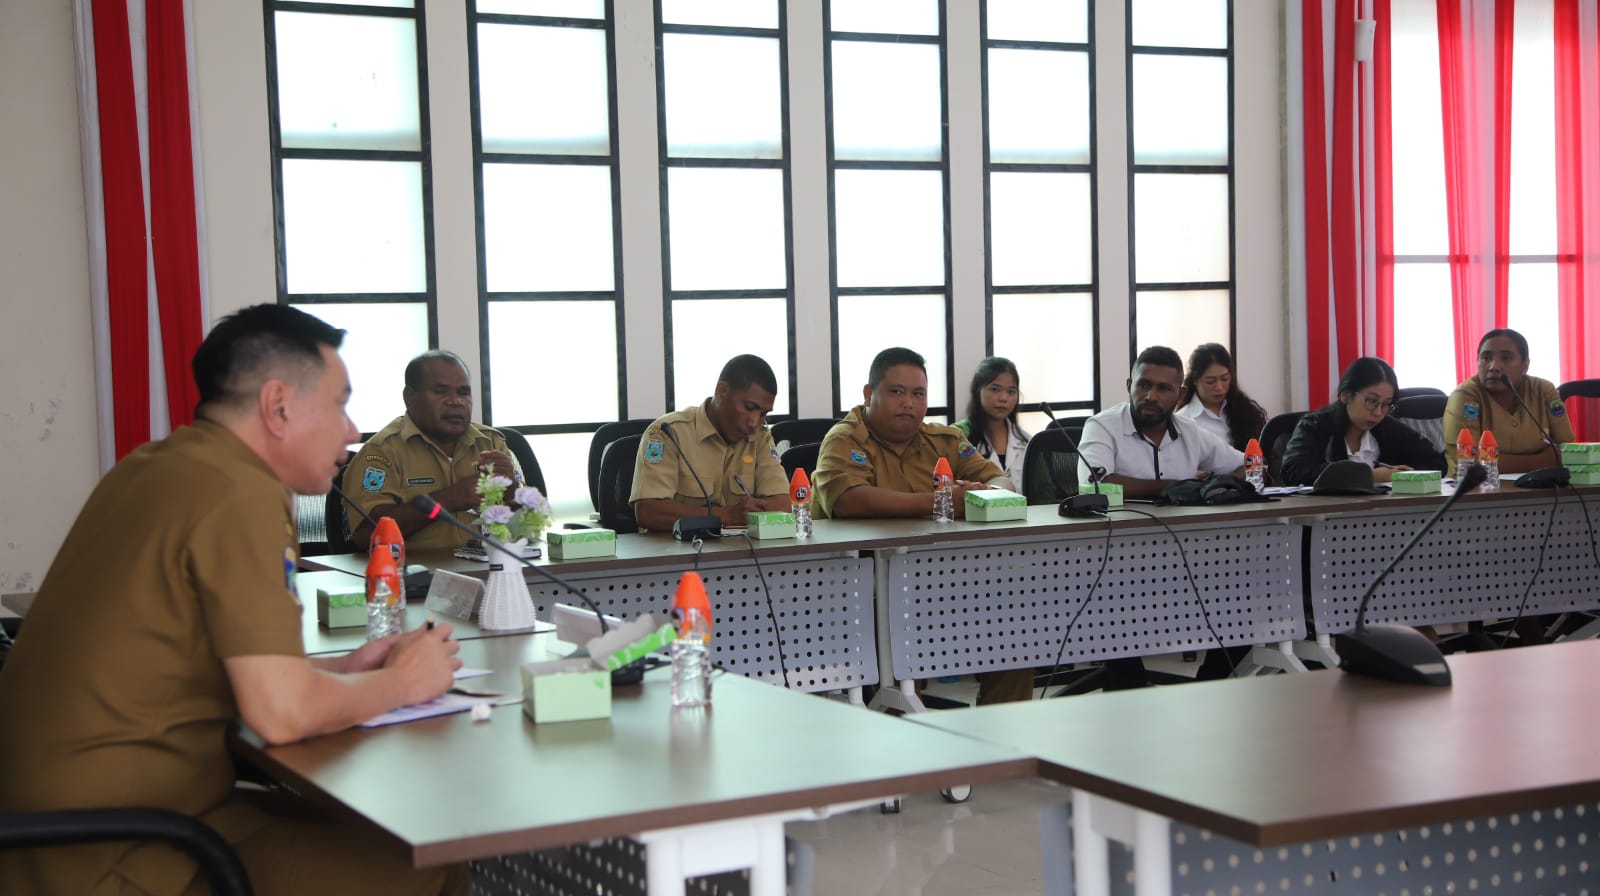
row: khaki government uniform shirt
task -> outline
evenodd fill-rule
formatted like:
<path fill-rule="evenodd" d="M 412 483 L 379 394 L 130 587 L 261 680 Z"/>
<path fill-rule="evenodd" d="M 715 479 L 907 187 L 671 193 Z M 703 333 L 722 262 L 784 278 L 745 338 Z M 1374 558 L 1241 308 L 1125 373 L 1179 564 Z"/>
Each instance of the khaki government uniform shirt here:
<path fill-rule="evenodd" d="M 1520 407 L 1508 412 L 1484 387 L 1480 378 L 1475 376 L 1461 384 L 1449 396 L 1443 418 L 1443 431 L 1445 442 L 1446 475 L 1453 475 L 1456 465 L 1456 441 L 1462 428 L 1470 430 L 1476 443 L 1486 428 L 1493 432 L 1501 454 L 1532 454 L 1544 449 L 1550 467 L 1561 462 L 1543 443 L 1542 436 Z M 1574 441 L 1575 435 L 1555 385 L 1541 378 L 1526 376 L 1520 388 L 1522 399 L 1537 416 L 1537 422 L 1546 429 L 1557 444 Z"/>
<path fill-rule="evenodd" d="M 732 506 L 744 503 L 745 493 L 733 477 L 739 477 L 754 497 L 761 498 L 787 493 L 788 479 L 779 460 L 770 431 L 764 426 L 742 440 L 731 445 L 724 441 L 708 414 L 709 400 L 704 404 L 662 416 L 652 423 L 640 439 L 629 505 L 648 499 L 666 499 L 689 504 L 705 504 L 706 494 L 696 482 L 689 465 L 701 477 L 714 505 Z M 690 463 L 684 464 L 673 441 L 661 430 L 661 423 L 670 424 Z"/>
<path fill-rule="evenodd" d="M 818 518 L 829 518 L 835 503 L 844 492 L 856 486 L 882 487 L 905 493 L 931 494 L 934 490 L 933 471 L 939 456 L 947 458 L 956 479 L 986 483 L 1005 478 L 1001 468 L 991 461 L 982 458 L 963 434 L 953 426 L 924 423 L 903 454 L 897 454 L 873 436 L 864 420 L 864 406 L 855 406 L 843 420 L 830 429 L 820 446 L 817 467 L 813 478 L 813 510 Z"/>
<path fill-rule="evenodd" d="M 200 817 L 231 842 L 245 838 L 272 819 L 230 799 L 236 774 L 224 744 L 225 727 L 239 715 L 222 660 L 247 655 L 303 655 L 302 612 L 293 584 L 297 544 L 289 493 L 260 458 L 222 426 L 202 421 L 139 448 L 118 464 L 95 488 L 50 567 L 0 681 L 0 805 L 7 811 L 121 807 L 165 808 Z M 195 874 L 194 862 L 169 847 L 147 842 L 82 845 L 42 851 L 0 851 L 0 893 L 116 893 L 124 878 L 148 893 L 180 893 Z"/>
<path fill-rule="evenodd" d="M 449 457 L 417 428 L 408 415 L 402 415 L 372 436 L 346 468 L 342 487 L 353 503 L 368 513 L 380 505 L 407 504 L 417 495 L 432 493 L 455 484 L 463 478 L 477 479 L 477 454 L 488 449 L 510 454 L 507 444 L 499 432 L 473 423 L 458 444 L 453 458 Z M 434 522 L 405 538 L 407 550 L 451 549 L 465 545 L 471 536 L 444 522 Z M 476 509 L 455 515 L 470 525 L 476 520 Z M 361 521 L 353 518 L 349 528 L 353 531 Z"/>

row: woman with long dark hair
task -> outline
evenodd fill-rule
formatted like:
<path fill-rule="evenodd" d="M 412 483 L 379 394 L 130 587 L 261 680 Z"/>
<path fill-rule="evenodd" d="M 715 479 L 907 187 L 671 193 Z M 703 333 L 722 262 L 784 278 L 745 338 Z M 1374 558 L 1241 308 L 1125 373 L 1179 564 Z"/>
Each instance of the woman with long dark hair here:
<path fill-rule="evenodd" d="M 1445 471 L 1444 457 L 1426 438 L 1391 417 L 1398 391 L 1397 377 L 1389 363 L 1375 357 L 1362 357 L 1351 363 L 1342 376 L 1334 402 L 1299 419 L 1283 457 L 1282 476 L 1286 484 L 1312 485 L 1325 467 L 1335 460 L 1357 460 L 1374 467 L 1374 482 L 1389 482 L 1395 471 L 1415 469 Z"/>
<path fill-rule="evenodd" d="M 1007 358 L 991 356 L 980 362 L 971 381 L 965 418 L 955 423 L 981 455 L 997 464 L 1020 490 L 1022 486 L 1023 464 L 1030 435 L 1016 423 L 1017 411 L 1020 400 L 1019 378 L 1016 365 Z"/>
<path fill-rule="evenodd" d="M 1180 404 L 1175 413 L 1193 420 L 1203 429 L 1209 430 L 1239 451 L 1243 451 L 1251 438 L 1258 438 L 1267 420 L 1267 414 L 1261 406 L 1247 395 L 1238 383 L 1234 360 L 1226 347 L 1215 343 L 1206 343 L 1195 348 L 1189 358 Z"/>

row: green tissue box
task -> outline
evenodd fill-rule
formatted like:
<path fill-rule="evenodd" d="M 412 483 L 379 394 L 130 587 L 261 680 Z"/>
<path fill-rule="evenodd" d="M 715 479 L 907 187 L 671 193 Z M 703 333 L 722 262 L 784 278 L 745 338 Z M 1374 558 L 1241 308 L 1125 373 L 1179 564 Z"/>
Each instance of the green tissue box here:
<path fill-rule="evenodd" d="M 550 560 L 570 560 L 597 557 L 605 557 L 614 556 L 616 552 L 616 534 L 614 530 L 599 528 L 592 529 L 552 530 L 545 534 Z"/>
<path fill-rule="evenodd" d="M 1098 486 L 1098 493 L 1108 497 L 1108 507 L 1123 507 L 1124 499 L 1123 487 L 1119 484 L 1101 483 Z M 1092 494 L 1097 492 L 1096 487 L 1092 484 L 1087 487 L 1080 487 L 1080 494 Z"/>
<path fill-rule="evenodd" d="M 612 692 L 610 671 L 595 669 L 588 657 L 524 664 L 521 668 L 524 695 L 523 712 L 536 723 L 542 723 L 609 718 L 611 714 Z"/>
<path fill-rule="evenodd" d="M 1018 493 L 1001 489 L 984 489 L 965 492 L 965 518 L 970 521 L 986 522 L 994 521 L 1022 520 L 1026 518 L 1027 508 L 1026 498 Z"/>
<path fill-rule="evenodd" d="M 1439 471 L 1397 471 L 1392 474 L 1391 485 L 1391 494 L 1437 494 L 1441 493 L 1442 475 Z"/>
<path fill-rule="evenodd" d="M 747 514 L 748 532 L 752 538 L 760 539 L 791 538 L 795 536 L 795 515 L 788 512 L 756 512 Z"/>
<path fill-rule="evenodd" d="M 350 589 L 332 591 L 317 589 L 317 611 L 319 626 L 328 629 L 366 627 L 367 621 L 365 586 L 363 582 Z"/>
<path fill-rule="evenodd" d="M 1600 485 L 1600 463 L 1590 463 L 1586 464 L 1568 464 L 1571 485 Z"/>
<path fill-rule="evenodd" d="M 1566 443 L 1561 446 L 1562 462 L 1566 467 L 1600 464 L 1600 443 Z"/>

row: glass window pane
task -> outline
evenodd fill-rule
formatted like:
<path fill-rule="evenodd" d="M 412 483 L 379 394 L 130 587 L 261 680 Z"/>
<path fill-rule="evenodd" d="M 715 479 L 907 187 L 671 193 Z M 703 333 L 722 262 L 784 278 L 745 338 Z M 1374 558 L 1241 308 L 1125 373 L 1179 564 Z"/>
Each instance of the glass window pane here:
<path fill-rule="evenodd" d="M 768 299 L 673 300 L 672 305 L 672 357 L 674 392 L 674 409 L 683 409 L 698 404 L 711 395 L 722 367 L 734 354 L 749 353 L 762 358 L 772 367 L 778 385 L 773 414 L 789 414 L 792 407 L 788 384 L 789 335 L 787 299 Z M 724 336 L 734 331 L 741 335 L 735 347 Z M 707 347 L 718 344 L 727 346 L 720 350 Z"/>
<path fill-rule="evenodd" d="M 1229 159 L 1228 96 L 1227 88 L 1228 60 L 1216 58 L 1137 55 L 1133 57 L 1133 125 L 1134 159 L 1137 164 L 1225 164 Z"/>
<path fill-rule="evenodd" d="M 1446 254 L 1449 250 L 1443 153 L 1437 36 L 1433 4 L 1405 3 L 1392 5 L 1392 102 L 1394 242 L 1397 255 Z"/>
<path fill-rule="evenodd" d="M 1209 291 L 1142 291 L 1136 294 L 1136 345 L 1140 351 L 1154 345 L 1164 345 L 1172 348 L 1186 359 L 1194 347 L 1206 343 L 1218 343 L 1229 347 L 1230 311 L 1229 293 L 1222 290 Z"/>
<path fill-rule="evenodd" d="M 1070 163 L 1085 164 L 1089 162 L 1088 56 L 1085 52 L 994 49 L 988 52 L 988 103 L 991 161 L 1000 162 Z"/>
<path fill-rule="evenodd" d="M 618 420 L 618 374 L 616 309 L 613 301 L 544 301 L 498 301 L 488 303 L 489 362 L 491 418 L 497 425 L 546 425 Z M 571 383 L 551 376 L 574 371 L 579 378 Z"/>
<path fill-rule="evenodd" d="M 608 291 L 614 288 L 611 169 L 603 165 L 570 165 L 486 164 L 483 168 L 484 252 L 488 292 Z"/>
<path fill-rule="evenodd" d="M 661 19 L 663 23 L 736 27 L 767 28 L 779 28 L 778 6 L 775 0 L 661 0 Z"/>
<path fill-rule="evenodd" d="M 1227 0 L 1131 0 L 1130 41 L 1137 46 L 1161 46 L 1207 48 L 1226 48 L 1228 44 L 1227 21 Z"/>
<path fill-rule="evenodd" d="M 945 220 L 942 173 L 934 171 L 845 170 L 835 173 L 836 243 L 837 284 L 842 287 L 940 285 L 945 284 Z"/>
<path fill-rule="evenodd" d="M 862 391 L 867 382 L 872 359 L 882 350 L 896 346 L 909 348 L 923 355 L 929 374 L 929 407 L 947 406 L 949 401 L 946 377 L 948 362 L 946 327 L 947 313 L 943 295 L 892 296 L 840 296 L 838 300 L 838 371 L 841 400 L 845 410 L 862 403 Z"/>
<path fill-rule="evenodd" d="M 989 39 L 1004 39 L 1084 43 L 1088 42 L 1087 0 L 986 0 L 986 34 Z"/>
<path fill-rule="evenodd" d="M 781 289 L 787 285 L 785 226 L 782 172 L 776 169 L 671 168 L 668 179 L 668 225 L 670 233 L 671 290 L 742 289 Z"/>
<path fill-rule="evenodd" d="M 781 87 L 779 41 L 775 39 L 678 34 L 663 35 L 664 92 L 668 155 L 776 159 L 782 157 Z"/>
<path fill-rule="evenodd" d="M 484 151 L 606 155 L 610 152 L 609 123 L 609 81 L 605 31 L 599 29 L 490 24 L 478 25 L 480 115 Z"/>
<path fill-rule="evenodd" d="M 430 349 L 427 304 L 418 303 L 363 303 L 294 305 L 301 310 L 347 332 L 339 352 L 351 377 L 352 394 L 346 410 L 360 432 L 376 432 L 404 412 L 402 393 L 405 367 L 411 358 Z"/>
<path fill-rule="evenodd" d="M 280 124 L 284 147 L 401 150 L 421 149 L 417 73 L 416 20 L 408 18 L 276 12 L 275 32 Z"/>
<path fill-rule="evenodd" d="M 1561 346 L 1559 289 L 1556 263 L 1514 263 L 1509 266 L 1508 303 L 1508 326 L 1522 333 L 1529 342 L 1530 373 L 1557 383 L 1561 382 Z"/>
<path fill-rule="evenodd" d="M 938 0 L 871 0 L 867 3 L 860 0 L 829 0 L 830 27 L 835 31 L 931 35 L 938 35 L 940 26 Z"/>
<path fill-rule="evenodd" d="M 587 522 L 590 512 L 595 509 L 591 504 L 587 484 L 588 455 L 592 432 L 534 434 L 526 436 L 545 478 L 555 520 Z"/>
<path fill-rule="evenodd" d="M 366 293 L 421 292 L 427 288 L 420 163 L 408 162 L 284 159 L 283 164 L 284 233 L 288 293 Z"/>
<path fill-rule="evenodd" d="M 1092 295 L 1084 294 L 998 294 L 992 297 L 994 353 L 1011 359 L 1018 367 L 1023 395 L 1027 402 L 1093 401 L 1095 385 L 1095 335 Z"/>
<path fill-rule="evenodd" d="M 1451 286 L 1448 265 L 1443 263 L 1407 263 L 1396 265 L 1394 277 L 1394 326 L 1397 333 L 1427 334 L 1427 338 L 1396 338 L 1393 365 L 1401 386 L 1431 386 L 1449 392 L 1457 383 L 1454 353 L 1454 328 L 1451 307 Z M 1313 396 L 1314 405 L 1319 397 Z"/>
<path fill-rule="evenodd" d="M 942 158 L 942 95 L 939 48 L 931 45 L 835 41 L 832 45 L 832 87 L 834 152 L 837 159 L 938 161 Z"/>
<path fill-rule="evenodd" d="M 996 285 L 1085 284 L 1092 281 L 1092 234 L 1090 174 L 994 172 L 990 177 L 992 282 Z"/>
<path fill-rule="evenodd" d="M 1510 251 L 1514 254 L 1553 254 L 1557 253 L 1556 166 L 1555 141 L 1556 128 L 1553 7 L 1548 3 L 1519 3 L 1516 9 L 1512 83 L 1510 226 Z"/>
<path fill-rule="evenodd" d="M 491 13 L 572 18 L 603 19 L 605 15 L 605 0 L 478 0 L 476 5 L 478 13 Z"/>
<path fill-rule="evenodd" d="M 1229 179 L 1227 175 L 1165 174 L 1136 174 L 1135 179 L 1135 249 L 1136 281 L 1140 283 L 1218 281 L 1229 279 L 1229 229 L 1228 206 Z"/>

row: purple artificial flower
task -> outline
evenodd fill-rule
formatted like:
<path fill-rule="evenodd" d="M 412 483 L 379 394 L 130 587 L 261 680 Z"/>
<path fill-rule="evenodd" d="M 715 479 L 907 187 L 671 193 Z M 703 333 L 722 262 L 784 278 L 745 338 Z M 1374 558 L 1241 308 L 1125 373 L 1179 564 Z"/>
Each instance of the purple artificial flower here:
<path fill-rule="evenodd" d="M 532 486 L 522 486 L 515 491 L 514 498 L 516 503 L 522 507 L 541 512 L 546 506 L 546 500 L 537 488 Z"/>
<path fill-rule="evenodd" d="M 510 508 L 504 505 L 495 505 L 485 509 L 480 516 L 483 523 L 504 525 L 509 524 L 512 518 L 512 512 Z"/>
<path fill-rule="evenodd" d="M 511 487 L 513 484 L 512 480 L 503 476 L 496 475 L 488 478 L 488 485 L 497 487 L 504 489 Z"/>

